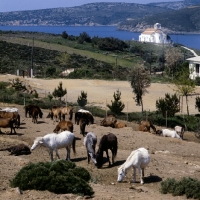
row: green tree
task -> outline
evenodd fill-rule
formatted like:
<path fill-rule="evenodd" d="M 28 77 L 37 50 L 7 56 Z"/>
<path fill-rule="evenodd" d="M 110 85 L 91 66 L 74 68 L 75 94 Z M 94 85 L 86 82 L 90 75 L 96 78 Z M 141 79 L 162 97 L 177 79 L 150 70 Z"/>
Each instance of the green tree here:
<path fill-rule="evenodd" d="M 182 73 L 177 76 L 175 80 L 172 82 L 175 84 L 175 88 L 174 91 L 175 91 L 181 96 L 185 96 L 187 109 L 187 114 L 189 117 L 189 111 L 188 100 L 188 96 L 194 92 L 195 92 L 196 88 L 195 81 L 191 80 L 189 77 L 189 72 L 187 71 L 182 71 Z"/>
<path fill-rule="evenodd" d="M 137 96 L 133 99 L 135 99 L 136 104 L 142 107 L 142 113 L 143 111 L 143 95 L 148 92 L 147 91 L 146 88 L 150 86 L 151 82 L 150 76 L 148 72 L 145 71 L 143 66 L 135 66 L 132 71 L 130 75 L 130 83 L 133 90 L 133 93 Z"/>
<path fill-rule="evenodd" d="M 65 89 L 63 89 L 62 84 L 62 82 L 60 82 L 58 87 L 54 89 L 54 90 L 52 94 L 54 97 L 54 98 L 58 97 L 61 102 L 61 97 L 63 97 L 67 92 L 67 90 Z"/>
<path fill-rule="evenodd" d="M 79 96 L 78 97 L 77 102 L 79 106 L 84 107 L 87 103 L 87 93 L 83 91 L 81 91 L 81 95 Z"/>
<path fill-rule="evenodd" d="M 168 93 L 166 93 L 165 96 L 165 98 L 159 98 L 159 100 L 156 100 L 156 108 L 158 112 L 162 113 L 163 117 L 166 117 L 166 115 L 169 117 L 173 117 L 175 114 L 176 113 L 180 111 L 179 100 L 179 99 L 176 94 L 176 93 L 172 95 L 171 95 Z"/>
<path fill-rule="evenodd" d="M 47 98 L 48 96 L 49 101 L 51 102 L 51 101 L 53 97 L 53 96 L 49 91 Z"/>
<path fill-rule="evenodd" d="M 121 113 L 125 106 L 124 103 L 123 103 L 120 101 L 121 97 L 121 91 L 120 93 L 119 88 L 116 92 L 116 93 L 114 92 L 113 98 L 114 96 L 114 101 L 111 100 L 112 105 L 111 103 L 111 105 L 107 104 L 107 106 L 113 113 L 117 114 L 121 114 Z"/>
<path fill-rule="evenodd" d="M 22 91 L 26 90 L 26 88 L 19 79 L 20 78 L 17 78 L 13 79 L 12 83 L 12 87 L 17 91 Z"/>
<path fill-rule="evenodd" d="M 59 64 L 60 65 L 65 68 L 65 67 L 69 67 L 71 63 L 71 57 L 68 53 L 64 52 L 66 53 L 63 53 L 59 56 L 56 57 L 56 60 Z"/>
<path fill-rule="evenodd" d="M 80 32 L 79 39 L 81 39 L 83 41 L 90 43 L 91 43 L 91 38 L 86 32 L 82 32 L 81 34 Z"/>
<path fill-rule="evenodd" d="M 67 39 L 68 37 L 68 35 L 66 31 L 63 31 L 62 34 L 62 38 Z"/>

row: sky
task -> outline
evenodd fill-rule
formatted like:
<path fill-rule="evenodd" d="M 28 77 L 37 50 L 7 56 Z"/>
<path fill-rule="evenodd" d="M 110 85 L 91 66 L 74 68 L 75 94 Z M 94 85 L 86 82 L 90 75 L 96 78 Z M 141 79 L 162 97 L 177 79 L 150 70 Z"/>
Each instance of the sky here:
<path fill-rule="evenodd" d="M 161 2 L 180 1 L 178 0 L 0 0 L 0 12 L 20 11 L 25 10 L 45 9 L 48 8 L 68 7 L 80 6 L 81 5 L 89 3 L 102 2 L 117 2 L 136 3 L 143 4 L 155 2 Z"/>

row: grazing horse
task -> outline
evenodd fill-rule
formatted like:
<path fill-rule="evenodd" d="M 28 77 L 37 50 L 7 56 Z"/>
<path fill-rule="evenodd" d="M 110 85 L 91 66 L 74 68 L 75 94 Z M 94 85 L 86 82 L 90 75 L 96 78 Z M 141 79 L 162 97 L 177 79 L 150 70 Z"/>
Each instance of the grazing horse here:
<path fill-rule="evenodd" d="M 39 107 L 39 106 L 31 104 L 30 104 L 26 106 L 25 107 L 25 117 L 27 117 L 27 113 L 29 113 L 29 117 L 31 117 L 33 108 L 37 108 L 39 111 L 40 115 L 39 115 L 41 119 L 43 114 L 40 108 Z"/>
<path fill-rule="evenodd" d="M 75 138 L 74 134 L 68 131 L 64 131 L 58 134 L 54 133 L 50 133 L 42 137 L 37 137 L 34 141 L 33 146 L 32 144 L 31 150 L 33 151 L 37 146 L 42 145 L 49 148 L 50 153 L 51 161 L 53 161 L 53 151 L 55 151 L 58 158 L 59 160 L 60 158 L 60 157 L 58 153 L 58 149 L 66 147 L 67 153 L 66 160 L 70 161 L 70 153 L 71 145 L 74 153 L 74 154 L 76 153 L 75 146 Z"/>
<path fill-rule="evenodd" d="M 103 163 L 103 153 L 105 150 L 109 164 L 110 167 L 111 165 L 111 164 L 108 153 L 108 149 L 110 149 L 112 153 L 112 164 L 114 164 L 114 158 L 116 157 L 118 148 L 118 143 L 117 138 L 114 134 L 110 133 L 108 134 L 103 136 L 100 141 L 99 146 L 99 148 L 96 154 L 97 167 L 99 168 L 102 167 Z"/>
<path fill-rule="evenodd" d="M 175 138 L 182 139 L 175 130 L 163 129 L 161 130 L 157 130 L 157 134 L 161 135 L 165 137 L 170 137 Z"/>
<path fill-rule="evenodd" d="M 79 110 L 75 113 L 75 124 L 79 125 L 79 122 L 81 118 L 84 118 L 88 120 L 90 122 L 88 123 L 94 124 L 94 118 L 91 112 L 90 112 L 86 110 L 81 109 Z"/>
<path fill-rule="evenodd" d="M 147 149 L 143 148 L 139 148 L 139 149 L 132 151 L 131 153 L 126 160 L 125 163 L 118 168 L 118 180 L 116 181 L 120 182 L 122 181 L 126 174 L 127 170 L 133 167 L 134 172 L 133 175 L 133 181 L 131 182 L 136 182 L 136 169 L 137 167 L 140 177 L 140 183 L 142 184 L 145 182 L 143 181 L 144 175 L 144 171 L 145 167 L 149 164 L 150 160 L 150 157 Z"/>
<path fill-rule="evenodd" d="M 62 107 L 60 108 L 61 112 L 62 119 L 66 120 L 65 119 L 65 115 L 69 115 L 69 120 L 72 120 L 73 116 L 73 107 L 69 106 L 64 106 L 66 107 Z"/>
<path fill-rule="evenodd" d="M 60 122 L 61 120 L 61 111 L 60 107 L 56 106 L 54 106 L 50 109 L 50 113 L 49 114 L 52 120 L 56 119 L 56 123 L 58 120 L 58 118 Z"/>
<path fill-rule="evenodd" d="M 66 130 L 72 132 L 73 134 L 73 123 L 71 121 L 67 121 L 63 120 L 58 123 L 53 131 L 54 133 L 58 133 L 59 130 L 64 131 Z"/>
<path fill-rule="evenodd" d="M 29 111 L 29 115 L 31 113 L 32 118 L 32 122 L 34 123 L 38 123 L 37 118 L 38 118 L 38 114 L 41 119 L 43 114 L 41 111 L 40 109 L 39 111 L 39 109 L 35 107 L 35 108 L 32 109 L 30 113 Z"/>
<path fill-rule="evenodd" d="M 109 127 L 110 127 L 114 128 L 117 121 L 116 117 L 112 115 L 109 115 L 101 121 L 100 126 Z"/>
<path fill-rule="evenodd" d="M 185 128 L 181 126 L 175 126 L 174 129 L 180 136 L 182 140 L 183 139 L 183 135 L 184 135 Z"/>
<path fill-rule="evenodd" d="M 84 137 L 85 135 L 85 129 L 86 125 L 90 124 L 89 123 L 89 120 L 84 118 L 82 118 L 79 120 L 80 128 L 80 135 L 81 133 Z"/>
<path fill-rule="evenodd" d="M 96 160 L 95 149 L 97 142 L 97 137 L 93 132 L 89 132 L 84 139 L 84 144 L 86 148 L 87 152 L 88 164 L 89 164 L 91 158 L 92 160 L 96 166 L 97 161 Z"/>

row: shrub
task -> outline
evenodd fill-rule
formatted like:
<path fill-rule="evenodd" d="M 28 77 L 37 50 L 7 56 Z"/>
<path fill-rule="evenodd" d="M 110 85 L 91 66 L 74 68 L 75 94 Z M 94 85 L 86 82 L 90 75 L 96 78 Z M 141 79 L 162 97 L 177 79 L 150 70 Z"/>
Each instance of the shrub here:
<path fill-rule="evenodd" d="M 33 189 L 38 190 L 47 190 L 53 192 L 57 194 L 68 193 L 72 193 L 84 195 L 93 195 L 94 193 L 93 189 L 89 186 L 88 182 L 91 178 L 89 172 L 85 169 L 81 167 L 76 167 L 75 163 L 68 161 L 63 160 L 59 160 L 55 162 L 45 162 L 47 163 L 40 162 L 35 164 L 31 163 L 21 169 L 16 175 L 10 182 L 10 187 L 18 187 L 23 190 L 29 190 Z"/>
<path fill-rule="evenodd" d="M 78 97 L 77 102 L 79 106 L 84 107 L 87 103 L 87 93 L 83 91 L 81 91 L 81 95 L 79 96 Z"/>
<path fill-rule="evenodd" d="M 166 113 L 167 111 L 167 116 L 169 117 L 173 117 L 175 114 L 176 113 L 180 111 L 179 104 L 179 100 L 176 94 L 171 95 L 167 93 L 165 94 L 165 98 L 161 98 L 158 100 L 156 100 L 156 105 L 157 111 L 162 113 L 163 117 L 166 117 Z"/>
<path fill-rule="evenodd" d="M 173 178 L 169 178 L 162 182 L 161 185 L 160 192 L 163 194 L 171 193 L 174 196 L 180 196 L 185 194 L 187 198 L 189 198 L 200 199 L 200 189 L 199 191 L 200 186 L 200 182 L 199 180 L 188 177 L 189 178 L 184 177 L 179 181 L 177 181 Z"/>
<path fill-rule="evenodd" d="M 112 112 L 116 114 L 121 114 L 121 113 L 125 106 L 124 103 L 123 103 L 120 101 L 121 97 L 121 92 L 119 90 L 119 88 L 116 92 L 116 93 L 114 92 L 113 98 L 114 96 L 114 101 L 111 100 L 112 105 L 111 103 L 111 105 L 107 104 L 107 106 L 111 111 Z"/>

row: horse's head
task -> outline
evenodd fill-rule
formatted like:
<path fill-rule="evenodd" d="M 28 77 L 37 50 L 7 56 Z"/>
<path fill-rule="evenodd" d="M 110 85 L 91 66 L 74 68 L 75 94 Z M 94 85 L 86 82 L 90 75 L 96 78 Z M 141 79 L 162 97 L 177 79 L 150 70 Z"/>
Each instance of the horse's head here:
<path fill-rule="evenodd" d="M 43 114 L 42 112 L 39 112 L 39 117 L 42 118 Z"/>
<path fill-rule="evenodd" d="M 97 152 L 96 155 L 96 166 L 99 168 L 101 168 L 103 164 L 103 155 L 101 153 Z"/>
<path fill-rule="evenodd" d="M 31 150 L 33 150 L 39 145 L 43 144 L 42 137 L 37 137 L 34 141 L 33 146 L 32 144 Z"/>
<path fill-rule="evenodd" d="M 96 155 L 92 153 L 89 153 L 90 156 L 95 165 L 97 164 L 96 157 Z"/>
<path fill-rule="evenodd" d="M 124 169 L 121 167 L 119 168 L 118 169 L 118 177 L 117 181 L 120 182 L 122 181 L 126 174 Z"/>
<path fill-rule="evenodd" d="M 162 130 L 156 130 L 156 134 L 159 135 L 163 134 L 162 133 Z"/>

